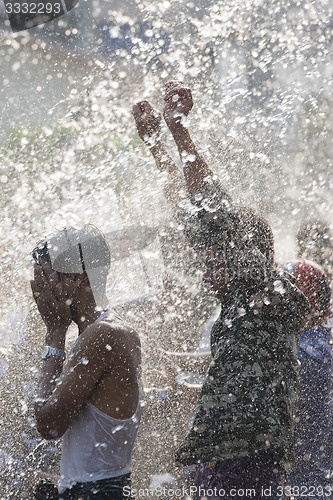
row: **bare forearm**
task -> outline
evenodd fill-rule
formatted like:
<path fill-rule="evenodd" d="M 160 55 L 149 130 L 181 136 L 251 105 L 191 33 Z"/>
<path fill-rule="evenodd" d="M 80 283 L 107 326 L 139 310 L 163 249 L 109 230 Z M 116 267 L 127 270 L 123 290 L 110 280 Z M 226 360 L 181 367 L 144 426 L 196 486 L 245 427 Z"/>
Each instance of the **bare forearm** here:
<path fill-rule="evenodd" d="M 164 192 L 167 199 L 172 205 L 177 205 L 180 200 L 184 197 L 182 191 L 185 186 L 183 175 L 177 165 L 169 155 L 166 150 L 161 140 L 161 116 L 159 112 L 158 113 L 146 99 L 133 105 L 132 111 L 135 121 L 138 133 L 142 141 L 146 144 L 154 158 L 158 170 L 162 172 L 166 172 L 168 177 Z"/>
<path fill-rule="evenodd" d="M 164 97 L 164 106 L 163 113 L 165 121 L 176 143 L 183 166 L 183 172 L 189 194 L 194 194 L 206 184 L 205 178 L 213 174 L 203 157 L 199 153 L 196 146 L 192 140 L 189 132 L 186 126 L 185 121 L 193 106 L 193 100 L 191 90 L 178 81 L 172 81 L 165 84 L 166 93 Z"/>
<path fill-rule="evenodd" d="M 56 384 L 56 380 L 58 379 L 62 372 L 63 368 L 63 359 L 59 357 L 54 356 L 50 357 L 44 361 L 40 380 L 38 390 L 38 394 L 36 399 L 36 403 L 40 405 L 40 403 L 45 403 L 49 398 L 52 394 Z"/>
<path fill-rule="evenodd" d="M 149 147 L 150 151 L 154 158 L 157 167 L 159 171 L 163 172 L 164 171 L 172 175 L 176 172 L 179 171 L 178 167 L 174 161 L 167 152 L 162 142 L 160 140 L 155 142 L 154 146 Z"/>
<path fill-rule="evenodd" d="M 188 129 L 184 127 L 181 123 L 179 123 L 170 129 L 173 136 L 179 152 L 179 154 L 183 164 L 183 172 L 187 188 L 189 193 L 192 194 L 198 191 L 205 183 L 205 178 L 213 174 L 213 173 L 204 159 L 198 152 L 197 148 L 190 135 Z"/>
<path fill-rule="evenodd" d="M 59 356 L 49 356 L 43 363 L 42 371 L 39 383 L 38 394 L 36 400 L 35 411 L 37 420 L 42 407 L 51 396 L 55 387 L 57 379 L 61 375 L 63 368 L 63 358 Z M 66 328 L 53 328 L 48 330 L 45 340 L 46 345 L 63 351 L 65 346 Z"/>
<path fill-rule="evenodd" d="M 57 431 L 53 421 L 52 412 L 52 402 L 51 398 L 56 385 L 57 380 L 61 375 L 63 368 L 63 360 L 59 357 L 51 357 L 45 360 L 39 385 L 38 394 L 36 398 L 34 407 L 37 429 L 44 439 L 55 439 L 59 438 L 61 434 Z"/>
<path fill-rule="evenodd" d="M 167 152 L 163 144 L 159 141 L 152 147 L 150 149 L 155 161 L 157 167 L 159 171 L 167 173 L 167 180 L 164 189 L 164 193 L 166 198 L 173 208 L 175 208 L 180 200 L 184 198 L 186 186 L 182 172 L 178 166 Z"/>

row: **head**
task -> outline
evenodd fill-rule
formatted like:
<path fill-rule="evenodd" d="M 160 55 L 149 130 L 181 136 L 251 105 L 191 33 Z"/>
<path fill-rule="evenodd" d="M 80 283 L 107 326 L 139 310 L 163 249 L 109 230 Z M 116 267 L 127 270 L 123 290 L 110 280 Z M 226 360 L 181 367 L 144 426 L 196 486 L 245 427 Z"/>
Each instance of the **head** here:
<path fill-rule="evenodd" d="M 204 251 L 203 256 L 204 260 L 205 270 L 202 278 L 205 283 L 209 284 L 215 295 L 219 300 L 221 300 L 225 292 L 231 288 L 233 284 L 232 277 L 225 264 L 225 262 L 217 246 L 213 246 L 209 247 L 207 246 Z"/>
<path fill-rule="evenodd" d="M 298 258 L 306 258 L 314 261 L 325 268 L 327 273 L 332 266 L 333 254 L 333 241 L 330 226 L 323 221 L 319 220 L 312 220 L 302 224 L 299 228 L 296 237 L 298 248 Z"/>
<path fill-rule="evenodd" d="M 53 269 L 58 273 L 59 279 L 63 281 L 69 288 L 74 282 L 83 284 L 88 293 L 90 292 L 96 304 L 100 309 L 107 305 L 105 293 L 107 278 L 110 266 L 110 251 L 107 243 L 102 233 L 94 225 L 87 225 L 80 229 L 70 227 L 58 232 L 47 240 L 42 242 L 34 249 L 33 255 L 37 263 L 40 259 L 44 259 L 50 262 Z"/>
<path fill-rule="evenodd" d="M 283 268 L 292 274 L 295 278 L 297 286 L 309 301 L 313 325 L 319 325 L 323 323 L 328 316 L 331 294 L 329 283 L 324 271 L 319 265 L 306 259 L 303 259 L 286 264 Z"/>
<path fill-rule="evenodd" d="M 205 271 L 203 277 L 203 281 L 209 284 L 213 290 L 217 298 L 221 299 L 226 291 L 230 289 L 234 284 L 232 272 L 226 266 L 225 248 L 226 250 L 225 240 L 229 239 L 228 232 L 218 232 L 216 229 L 210 233 L 213 235 L 206 243 L 204 251 L 204 257 Z M 274 240 L 271 228 L 267 220 L 251 209 L 244 207 L 240 207 L 237 211 L 236 215 L 242 224 L 246 237 L 267 259 L 272 264 L 274 264 Z"/>

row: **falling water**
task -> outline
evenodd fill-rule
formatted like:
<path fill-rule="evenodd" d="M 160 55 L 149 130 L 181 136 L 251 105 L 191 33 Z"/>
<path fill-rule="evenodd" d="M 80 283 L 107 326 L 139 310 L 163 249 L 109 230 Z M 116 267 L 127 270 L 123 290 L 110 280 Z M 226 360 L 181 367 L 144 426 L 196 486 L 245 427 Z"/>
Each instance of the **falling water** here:
<path fill-rule="evenodd" d="M 2 104 L 0 140 L 1 232 L 0 372 L 2 379 L 0 398 L 0 469 L 5 470 L 0 491 L 0 498 L 27 498 L 35 470 L 56 474 L 59 456 L 58 443 L 44 443 L 36 432 L 32 409 L 34 392 L 39 373 L 39 356 L 45 332 L 33 304 L 28 283 L 32 276 L 30 252 L 38 240 L 67 225 L 96 224 L 107 236 L 114 259 L 107 291 L 112 305 L 136 325 L 143 339 L 146 389 L 145 416 L 134 453 L 134 487 L 148 488 L 151 483 L 184 484 L 181 472 L 174 467 L 173 453 L 186 429 L 200 383 L 188 382 L 170 351 L 180 354 L 197 350 L 200 336 L 216 305 L 201 282 L 200 266 L 173 218 L 163 195 L 163 177 L 155 170 L 153 162 L 137 135 L 131 113 L 132 103 L 147 97 L 161 110 L 164 83 L 176 78 L 192 88 L 195 104 L 188 126 L 211 167 L 218 173 L 237 203 L 252 205 L 268 218 L 275 232 L 278 261 L 295 257 L 295 232 L 302 221 L 318 217 L 331 224 L 333 178 L 331 161 L 332 123 L 332 61 L 329 56 L 332 46 L 332 7 L 329 1 L 255 0 L 249 2 L 205 0 L 195 1 L 114 0 L 102 1 L 81 0 L 75 9 L 59 19 L 29 30 L 12 34 L 5 12 L 1 10 L 1 42 Z M 176 159 L 175 149 L 165 128 L 162 134 Z M 164 349 L 157 358 L 156 347 Z"/>

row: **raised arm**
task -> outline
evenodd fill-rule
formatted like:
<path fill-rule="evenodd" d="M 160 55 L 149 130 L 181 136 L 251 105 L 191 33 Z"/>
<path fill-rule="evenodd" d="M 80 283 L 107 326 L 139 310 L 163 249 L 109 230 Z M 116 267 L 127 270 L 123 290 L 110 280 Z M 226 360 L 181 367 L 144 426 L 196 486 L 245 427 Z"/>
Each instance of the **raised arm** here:
<path fill-rule="evenodd" d="M 178 149 L 183 165 L 183 171 L 188 191 L 190 194 L 194 194 L 206 184 L 205 179 L 213 174 L 211 170 L 204 159 L 199 153 L 190 135 L 185 123 L 187 117 L 193 106 L 193 100 L 191 90 L 183 85 L 181 82 L 173 81 L 166 84 L 166 93 L 164 99 L 164 108 L 163 112 L 165 121 L 172 134 Z"/>
<path fill-rule="evenodd" d="M 183 171 L 187 189 L 191 197 L 191 204 L 196 208 L 191 210 L 189 215 L 178 213 L 182 219 L 185 233 L 194 247 L 198 249 L 214 247 L 231 275 L 233 281 L 251 281 L 256 284 L 263 279 L 264 275 L 273 269 L 271 256 L 267 259 L 268 253 L 264 250 L 266 246 L 265 242 L 272 243 L 267 235 L 272 233 L 267 221 L 259 221 L 258 215 L 250 210 L 243 210 L 238 209 L 220 181 L 210 168 L 198 150 L 190 135 L 187 125 L 187 118 L 193 106 L 192 91 L 179 81 L 173 81 L 166 84 L 166 93 L 164 99 L 164 118 L 177 146 L 183 165 Z M 261 236 L 253 237 L 257 231 Z M 261 229 L 262 225 L 268 229 Z"/>
<path fill-rule="evenodd" d="M 162 172 L 166 172 L 168 177 L 164 190 L 166 198 L 173 206 L 177 205 L 178 201 L 183 198 L 183 190 L 185 185 L 183 176 L 179 168 L 167 152 L 161 138 L 161 122 L 162 118 L 160 113 L 146 100 L 134 104 L 132 109 L 132 113 L 135 120 L 137 131 L 142 141 L 146 144 L 154 158 L 157 168 Z"/>

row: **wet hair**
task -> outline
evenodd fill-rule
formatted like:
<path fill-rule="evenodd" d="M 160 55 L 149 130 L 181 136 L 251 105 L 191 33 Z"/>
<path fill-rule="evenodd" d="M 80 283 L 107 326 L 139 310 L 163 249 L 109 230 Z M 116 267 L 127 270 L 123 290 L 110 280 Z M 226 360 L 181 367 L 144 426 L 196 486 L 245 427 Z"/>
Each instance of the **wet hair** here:
<path fill-rule="evenodd" d="M 314 220 L 303 223 L 300 227 L 296 235 L 296 239 L 299 249 L 298 256 L 300 257 L 305 256 L 312 253 L 314 249 L 323 249 L 329 247 L 333 248 L 332 240 L 332 236 L 330 228 L 328 224 L 323 221 L 319 220 Z"/>
<path fill-rule="evenodd" d="M 237 212 L 246 232 L 260 252 L 264 255 L 271 264 L 274 264 L 274 236 L 270 225 L 268 221 L 254 210 L 248 207 L 238 207 Z"/>
<path fill-rule="evenodd" d="M 98 293 L 104 293 L 106 286 L 107 277 L 110 267 L 110 249 L 102 232 L 95 225 L 89 224 L 81 228 L 69 227 L 59 231 L 49 238 L 39 243 L 32 253 L 34 260 L 38 263 L 40 258 L 46 260 L 51 263 L 53 269 L 61 274 L 76 273 L 85 273 L 91 286 L 92 286 L 91 279 L 93 278 L 95 288 Z"/>

